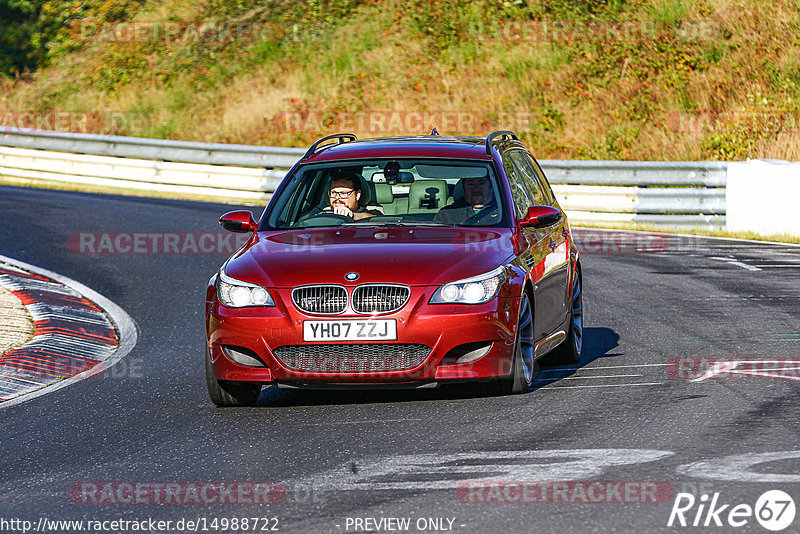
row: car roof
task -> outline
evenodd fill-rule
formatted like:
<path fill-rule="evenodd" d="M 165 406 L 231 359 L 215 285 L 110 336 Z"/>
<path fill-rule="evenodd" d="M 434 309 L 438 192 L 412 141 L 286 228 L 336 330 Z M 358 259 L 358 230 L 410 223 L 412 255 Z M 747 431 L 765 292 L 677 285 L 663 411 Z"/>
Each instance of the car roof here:
<path fill-rule="evenodd" d="M 421 157 L 467 159 L 481 160 L 485 161 L 491 159 L 486 153 L 486 138 L 474 136 L 449 136 L 433 135 L 431 136 L 414 136 L 365 139 L 331 144 L 322 146 L 314 153 L 304 160 L 305 163 L 351 159 L 372 158 L 388 158 Z"/>

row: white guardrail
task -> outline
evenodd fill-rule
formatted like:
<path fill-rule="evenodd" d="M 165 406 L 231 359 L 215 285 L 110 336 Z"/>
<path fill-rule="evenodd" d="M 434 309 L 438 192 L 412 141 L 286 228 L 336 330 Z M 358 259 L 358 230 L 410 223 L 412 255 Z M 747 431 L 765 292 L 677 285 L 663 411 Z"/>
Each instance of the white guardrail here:
<path fill-rule="evenodd" d="M 306 149 L 188 142 L 7 128 L 0 128 L 0 176 L 14 179 L 85 184 L 144 190 L 195 194 L 253 201 L 267 200 L 290 168 L 304 153 Z M 654 162 L 541 160 L 541 164 L 561 204 L 574 223 L 639 222 L 645 224 L 668 227 L 726 228 L 726 200 L 729 164 L 725 162 Z"/>

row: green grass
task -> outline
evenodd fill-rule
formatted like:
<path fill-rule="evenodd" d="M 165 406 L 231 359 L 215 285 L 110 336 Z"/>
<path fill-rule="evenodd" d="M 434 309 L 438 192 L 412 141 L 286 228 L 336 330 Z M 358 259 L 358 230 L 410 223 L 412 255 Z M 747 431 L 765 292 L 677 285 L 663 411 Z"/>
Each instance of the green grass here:
<path fill-rule="evenodd" d="M 675 26 L 681 23 L 690 14 L 689 3 L 687 0 L 660 0 L 652 10 L 653 18 L 658 21 L 666 23 Z"/>
<path fill-rule="evenodd" d="M 90 0 L 74 9 L 85 19 L 105 21 L 147 20 L 269 22 L 275 26 L 263 39 L 222 43 L 193 41 L 117 43 L 83 42 L 70 32 L 59 31 L 47 54 L 50 63 L 31 76 L 0 79 L 1 107 L 9 110 L 64 111 L 109 111 L 137 114 L 148 118 L 121 130 L 100 127 L 98 133 L 251 144 L 306 146 L 324 132 L 317 128 L 291 132 L 274 127 L 274 118 L 285 112 L 453 111 L 473 113 L 489 125 L 491 116 L 522 112 L 542 119 L 521 134 L 540 159 L 588 158 L 654 160 L 692 160 L 762 158 L 800 160 L 800 134 L 788 124 L 766 120 L 744 123 L 728 119 L 735 111 L 768 115 L 800 110 L 800 8 L 794 0 L 744 0 L 735 5 L 723 0 L 658 0 L 646 2 L 613 0 L 540 0 L 532 2 L 476 0 L 354 0 L 331 2 L 278 0 L 269 6 L 250 0 L 214 0 L 207 3 L 159 3 L 154 0 Z M 698 114 L 718 114 L 695 129 L 680 129 Z M 376 131 L 354 132 L 363 138 L 377 135 Z M 484 133 L 445 130 L 441 133 Z"/>

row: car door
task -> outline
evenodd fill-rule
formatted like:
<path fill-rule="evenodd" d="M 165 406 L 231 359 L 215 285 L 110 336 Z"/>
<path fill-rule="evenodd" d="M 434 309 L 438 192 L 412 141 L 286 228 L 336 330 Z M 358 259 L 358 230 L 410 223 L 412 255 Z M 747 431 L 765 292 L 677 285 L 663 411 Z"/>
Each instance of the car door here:
<path fill-rule="evenodd" d="M 556 331 L 566 318 L 569 269 L 569 247 L 563 227 L 563 220 L 555 224 L 538 230 L 536 247 L 537 263 L 534 280 L 534 303 L 535 333 L 538 340 Z M 538 176 L 531 157 L 525 151 L 514 151 L 509 154 L 511 160 L 519 172 L 519 176 L 527 189 L 534 205 L 553 205 L 549 189 L 544 186 Z"/>
<path fill-rule="evenodd" d="M 537 265 L 541 263 L 546 253 L 542 247 L 541 231 L 531 227 L 520 229 L 521 250 L 517 260 L 522 268 L 529 273 L 533 273 L 532 277 L 535 282 L 538 278 L 536 274 Z M 503 157 L 503 165 L 511 193 L 516 215 L 520 219 L 526 215 L 528 208 L 533 205 L 533 200 L 523 180 L 520 170 L 513 162 L 511 158 L 511 153 L 506 153 Z M 541 338 L 541 333 L 538 327 L 539 322 L 534 320 L 534 336 L 537 341 Z"/>

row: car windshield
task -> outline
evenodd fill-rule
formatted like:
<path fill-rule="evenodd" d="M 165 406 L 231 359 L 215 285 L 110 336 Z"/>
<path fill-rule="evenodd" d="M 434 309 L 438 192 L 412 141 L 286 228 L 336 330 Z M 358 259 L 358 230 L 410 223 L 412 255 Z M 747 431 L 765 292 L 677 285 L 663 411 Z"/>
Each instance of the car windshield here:
<path fill-rule="evenodd" d="M 503 226 L 505 222 L 501 191 L 494 171 L 489 162 L 469 161 L 407 159 L 381 159 L 374 160 L 344 161 L 302 165 L 296 170 L 271 206 L 269 215 L 265 221 L 265 227 L 275 229 L 345 226 Z"/>

